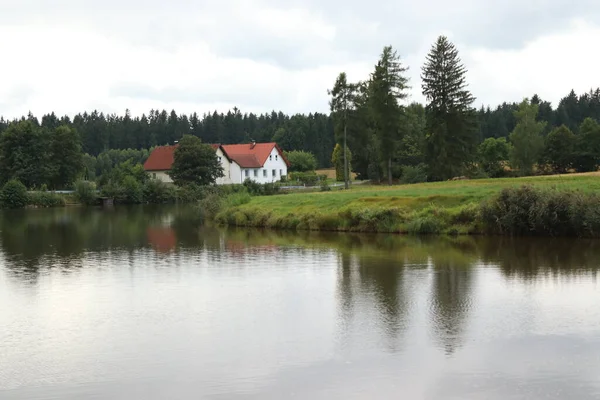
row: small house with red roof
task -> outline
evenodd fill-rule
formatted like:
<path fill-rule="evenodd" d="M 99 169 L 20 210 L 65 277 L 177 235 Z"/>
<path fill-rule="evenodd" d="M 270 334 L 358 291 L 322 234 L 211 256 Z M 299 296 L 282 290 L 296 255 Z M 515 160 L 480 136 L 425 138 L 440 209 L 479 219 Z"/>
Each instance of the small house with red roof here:
<path fill-rule="evenodd" d="M 253 143 L 246 144 L 225 145 L 215 144 L 211 145 L 215 150 L 224 171 L 224 177 L 217 179 L 217 184 L 242 184 L 247 178 L 260 183 L 267 183 L 280 181 L 282 176 L 286 176 L 289 163 L 280 147 L 275 142 L 265 143 Z M 145 163 L 144 168 L 151 176 L 164 182 L 172 182 L 169 172 L 173 163 L 175 150 L 177 145 L 171 146 L 162 146 L 154 149 Z"/>

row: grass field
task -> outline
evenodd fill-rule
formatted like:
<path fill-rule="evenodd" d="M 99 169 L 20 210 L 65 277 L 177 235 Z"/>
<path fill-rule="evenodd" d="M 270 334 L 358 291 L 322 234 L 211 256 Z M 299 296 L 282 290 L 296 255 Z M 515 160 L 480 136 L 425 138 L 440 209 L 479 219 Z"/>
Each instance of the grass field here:
<path fill-rule="evenodd" d="M 220 213 L 217 219 L 224 224 L 240 226 L 251 226 L 293 229 L 355 231 L 404 232 L 435 233 L 443 232 L 474 233 L 478 231 L 476 212 L 483 201 L 496 195 L 504 188 L 531 185 L 538 188 L 552 188 L 560 191 L 569 190 L 600 193 L 600 173 L 560 175 L 538 177 L 468 180 L 391 186 L 357 185 L 348 190 L 310 193 L 293 193 L 271 196 L 253 197 L 248 203 L 227 208 Z"/>

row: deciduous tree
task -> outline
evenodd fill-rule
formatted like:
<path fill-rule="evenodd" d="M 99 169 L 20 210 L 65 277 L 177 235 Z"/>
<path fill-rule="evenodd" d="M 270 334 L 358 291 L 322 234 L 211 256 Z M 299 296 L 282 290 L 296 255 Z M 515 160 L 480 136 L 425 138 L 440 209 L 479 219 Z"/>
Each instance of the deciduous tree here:
<path fill-rule="evenodd" d="M 511 166 L 519 170 L 521 175 L 528 175 L 532 173 L 534 165 L 538 162 L 544 147 L 544 140 L 542 134 L 546 124 L 545 122 L 541 122 L 536 120 L 538 109 L 538 105 L 530 103 L 528 99 L 524 99 L 519 106 L 519 109 L 514 113 L 517 121 L 516 127 L 510 135 L 510 140 L 512 144 L 512 149 L 510 157 Z"/>
<path fill-rule="evenodd" d="M 191 135 L 184 135 L 174 153 L 174 160 L 171 171 L 169 173 L 175 184 L 181 186 L 188 184 L 207 185 L 214 184 L 219 177 L 223 177 L 224 173 L 215 151 L 209 144 L 204 144 L 198 137 Z"/>

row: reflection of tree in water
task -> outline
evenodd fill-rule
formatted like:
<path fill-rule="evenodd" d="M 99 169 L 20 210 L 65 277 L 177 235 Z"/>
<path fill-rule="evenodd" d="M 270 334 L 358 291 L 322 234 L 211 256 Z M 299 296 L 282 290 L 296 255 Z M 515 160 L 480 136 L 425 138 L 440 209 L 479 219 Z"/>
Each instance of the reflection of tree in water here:
<path fill-rule="evenodd" d="M 498 265 L 505 276 L 509 278 L 517 278 L 525 280 L 532 280 L 544 276 L 573 276 L 591 272 L 595 275 L 600 267 L 600 241 L 593 239 L 553 238 L 498 238 L 494 240 L 481 240 L 480 252 L 484 261 Z"/>
<path fill-rule="evenodd" d="M 441 261 L 435 262 L 432 286 L 431 305 L 431 320 L 436 340 L 441 344 L 448 355 L 453 353 L 463 340 L 464 329 L 472 303 L 471 295 L 472 287 L 472 266 Z"/>
<path fill-rule="evenodd" d="M 337 277 L 337 296 L 339 303 L 338 308 L 340 312 L 341 332 L 342 336 L 346 337 L 351 325 L 354 314 L 353 282 L 352 281 L 353 276 L 352 271 L 352 256 L 348 253 L 341 253 L 339 256 L 339 260 Z"/>
<path fill-rule="evenodd" d="M 388 346 L 391 351 L 396 351 L 400 334 L 406 327 L 406 319 L 407 301 L 403 292 L 403 265 L 397 261 L 388 259 L 361 257 L 352 257 L 348 252 L 341 252 L 340 257 L 340 263 L 338 271 L 338 290 L 339 308 L 341 315 L 343 335 L 350 326 L 355 312 L 356 303 L 364 303 L 368 299 L 374 300 L 377 316 L 377 320 L 388 340 Z M 352 263 L 354 259 L 358 264 L 358 268 L 354 269 Z"/>

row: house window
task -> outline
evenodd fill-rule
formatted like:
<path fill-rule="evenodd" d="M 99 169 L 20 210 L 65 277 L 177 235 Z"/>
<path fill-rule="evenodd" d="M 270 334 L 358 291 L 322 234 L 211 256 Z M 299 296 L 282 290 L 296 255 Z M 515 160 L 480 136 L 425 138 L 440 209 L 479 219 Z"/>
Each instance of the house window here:
<path fill-rule="evenodd" d="M 155 180 L 157 176 L 156 173 L 153 173 L 152 175 Z"/>
<path fill-rule="evenodd" d="M 254 177 L 258 177 L 258 169 L 254 169 Z"/>
<path fill-rule="evenodd" d="M 218 158 L 219 162 L 223 161 L 222 160 L 222 158 L 220 155 Z"/>
<path fill-rule="evenodd" d="M 247 168 L 245 171 L 245 176 L 248 177 L 249 177 L 249 171 Z"/>
<path fill-rule="evenodd" d="M 267 170 L 265 170 L 267 169 L 263 170 L 263 177 L 267 177 Z"/>
<path fill-rule="evenodd" d="M 269 159 L 272 160 L 272 155 L 271 156 L 270 154 Z"/>
<path fill-rule="evenodd" d="M 275 177 L 276 177 L 276 170 L 272 170 L 272 176 Z"/>
<path fill-rule="evenodd" d="M 275 158 L 276 162 L 278 159 L 278 155 L 276 155 Z"/>
<path fill-rule="evenodd" d="M 280 174 L 278 175 L 283 176 L 282 170 L 280 168 L 279 173 Z"/>

